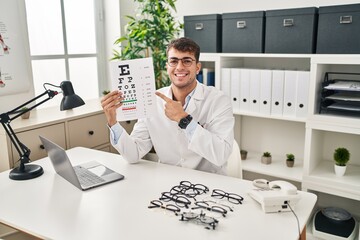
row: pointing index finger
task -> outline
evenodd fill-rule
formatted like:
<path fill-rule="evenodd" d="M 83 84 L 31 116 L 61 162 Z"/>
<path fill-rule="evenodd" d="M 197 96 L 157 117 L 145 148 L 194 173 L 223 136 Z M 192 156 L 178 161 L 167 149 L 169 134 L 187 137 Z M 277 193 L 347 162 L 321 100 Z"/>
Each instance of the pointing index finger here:
<path fill-rule="evenodd" d="M 154 93 L 161 98 L 166 102 L 169 102 L 173 100 L 169 98 L 163 94 L 159 92 Z"/>

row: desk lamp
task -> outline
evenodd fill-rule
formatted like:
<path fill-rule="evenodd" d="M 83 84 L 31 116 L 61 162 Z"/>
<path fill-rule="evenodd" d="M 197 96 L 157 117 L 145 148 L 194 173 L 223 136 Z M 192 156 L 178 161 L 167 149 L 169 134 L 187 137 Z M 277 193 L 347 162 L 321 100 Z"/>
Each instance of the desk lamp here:
<path fill-rule="evenodd" d="M 85 104 L 83 100 L 77 95 L 74 92 L 72 84 L 70 81 L 63 81 L 59 86 L 53 85 L 49 83 L 44 83 L 45 92 L 41 94 L 8 112 L 0 114 L 0 121 L 12 143 L 15 147 L 20 157 L 20 163 L 19 167 L 15 168 L 11 171 L 9 175 L 10 179 L 17 180 L 26 180 L 35 178 L 40 176 L 43 174 L 43 170 L 41 166 L 33 164 L 26 164 L 30 162 L 29 156 L 31 152 L 18 138 L 13 130 L 10 125 L 11 121 L 17 118 L 25 113 L 30 111 L 40 105 L 53 98 L 58 92 L 46 88 L 46 85 L 49 85 L 53 87 L 61 88 L 63 94 L 63 98 L 61 102 L 60 109 L 61 111 L 70 109 L 78 107 Z M 48 96 L 45 99 L 28 108 L 24 109 L 27 105 L 36 100 L 46 95 Z M 11 117 L 10 115 L 15 115 Z"/>

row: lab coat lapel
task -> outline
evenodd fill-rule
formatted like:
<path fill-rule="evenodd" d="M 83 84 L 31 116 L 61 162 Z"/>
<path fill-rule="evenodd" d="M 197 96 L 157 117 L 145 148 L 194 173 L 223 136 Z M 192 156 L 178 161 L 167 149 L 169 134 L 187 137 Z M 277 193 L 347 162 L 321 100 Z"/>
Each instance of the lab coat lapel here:
<path fill-rule="evenodd" d="M 190 114 L 191 115 L 197 108 L 201 102 L 204 98 L 204 85 L 197 83 L 197 85 L 194 93 L 190 100 L 189 104 L 186 110 L 186 112 Z"/>

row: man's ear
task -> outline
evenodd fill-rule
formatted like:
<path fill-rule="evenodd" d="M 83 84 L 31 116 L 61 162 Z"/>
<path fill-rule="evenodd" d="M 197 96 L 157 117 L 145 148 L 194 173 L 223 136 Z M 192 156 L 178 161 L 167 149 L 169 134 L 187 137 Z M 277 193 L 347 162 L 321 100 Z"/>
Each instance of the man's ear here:
<path fill-rule="evenodd" d="M 197 74 L 200 72 L 201 68 L 201 62 L 198 62 L 196 65 L 196 70 Z"/>

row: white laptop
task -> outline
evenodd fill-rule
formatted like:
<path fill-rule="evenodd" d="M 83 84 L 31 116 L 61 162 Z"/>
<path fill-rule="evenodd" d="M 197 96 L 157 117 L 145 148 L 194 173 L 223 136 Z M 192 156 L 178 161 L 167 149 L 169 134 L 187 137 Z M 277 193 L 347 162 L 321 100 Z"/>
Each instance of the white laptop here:
<path fill-rule="evenodd" d="M 85 190 L 123 179 L 124 176 L 114 171 L 95 161 L 88 162 L 73 167 L 70 161 L 66 152 L 63 148 L 51 141 L 41 136 L 39 136 L 54 167 L 56 173 L 81 190 Z"/>

